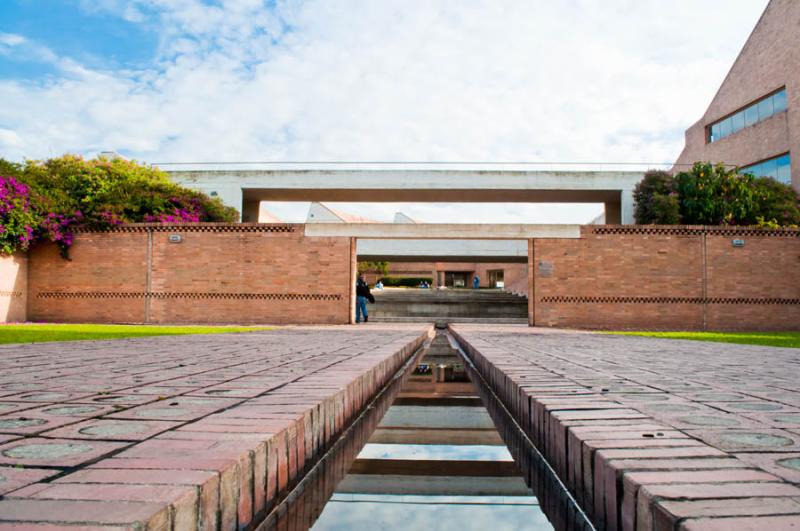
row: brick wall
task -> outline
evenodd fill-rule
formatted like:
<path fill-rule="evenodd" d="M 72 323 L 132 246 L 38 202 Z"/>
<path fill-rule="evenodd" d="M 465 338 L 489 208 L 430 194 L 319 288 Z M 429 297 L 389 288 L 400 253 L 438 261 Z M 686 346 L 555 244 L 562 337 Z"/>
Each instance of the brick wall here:
<path fill-rule="evenodd" d="M 532 309 L 535 325 L 594 329 L 779 330 L 800 330 L 800 233 L 796 231 L 779 232 L 738 229 L 692 227 L 610 227 L 583 227 L 581 240 L 534 240 L 533 245 L 534 293 Z M 746 244 L 742 248 L 733 247 L 732 239 L 742 239 Z"/>
<path fill-rule="evenodd" d="M 355 243 L 351 238 L 306 238 L 300 225 L 246 225 L 164 226 L 129 226 L 110 233 L 80 233 L 67 262 L 61 258 L 53 245 L 40 245 L 29 253 L 27 301 L 28 320 L 86 322 L 341 324 L 353 321 L 353 281 L 356 264 Z M 534 271 L 529 304 L 535 325 L 595 329 L 800 330 L 800 232 L 701 227 L 586 226 L 580 239 L 533 240 L 530 268 Z M 5 320 L 24 320 L 25 312 L 24 256 L 0 260 L 2 278 L 0 309 Z M 507 287 L 528 278 L 527 272 L 511 279 L 510 268 L 526 270 L 525 264 L 505 264 Z M 169 235 L 181 235 L 181 243 L 170 243 Z M 744 247 L 733 247 L 732 239 L 744 239 Z"/>
<path fill-rule="evenodd" d="M 27 312 L 27 256 L 20 254 L 9 256 L 0 256 L 0 323 L 25 321 Z"/>
<path fill-rule="evenodd" d="M 62 260 L 54 246 L 43 245 L 30 252 L 30 319 L 69 322 L 229 323 L 311 323 L 342 324 L 350 321 L 353 277 L 353 246 L 350 238 L 305 238 L 300 225 L 244 225 L 172 226 L 130 226 L 108 233 L 80 233 L 71 251 L 71 261 Z M 181 243 L 169 242 L 173 235 L 181 236 Z"/>

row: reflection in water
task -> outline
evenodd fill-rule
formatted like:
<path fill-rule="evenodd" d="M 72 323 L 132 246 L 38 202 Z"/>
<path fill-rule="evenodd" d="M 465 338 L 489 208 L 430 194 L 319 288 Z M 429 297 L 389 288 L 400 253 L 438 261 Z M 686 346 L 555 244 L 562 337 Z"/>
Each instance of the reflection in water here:
<path fill-rule="evenodd" d="M 394 381 L 264 524 L 262 528 L 333 530 L 370 529 L 452 529 L 460 531 L 475 529 L 587 530 L 592 528 L 580 518 L 582 514 L 569 504 L 558 483 L 510 422 L 503 418 L 504 409 L 493 403 L 491 394 L 473 385 L 470 376 L 480 381 L 451 345 L 447 335 L 441 333 L 433 341 L 425 356 L 404 380 Z M 489 411 L 483 406 L 478 391 L 488 403 Z M 507 422 L 498 431 L 494 423 Z M 539 495 L 535 496 L 528 485 L 532 485 Z"/>

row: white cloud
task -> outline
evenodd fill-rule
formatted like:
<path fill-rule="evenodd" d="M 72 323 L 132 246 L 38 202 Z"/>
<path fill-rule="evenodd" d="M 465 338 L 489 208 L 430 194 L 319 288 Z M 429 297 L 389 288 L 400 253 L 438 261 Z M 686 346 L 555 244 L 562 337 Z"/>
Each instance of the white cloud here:
<path fill-rule="evenodd" d="M 211 4 L 196 0 L 84 0 L 84 8 L 104 10 L 130 20 L 157 19 L 163 36 L 158 57 L 148 71 L 96 72 L 63 58 L 56 58 L 64 77 L 35 84 L 0 80 L 0 126 L 17 133 L 15 145 L 0 138 L 0 153 L 12 158 L 42 157 L 66 151 L 90 152 L 111 149 L 148 161 L 247 160 L 488 160 L 669 162 L 682 149 L 683 131 L 702 114 L 764 7 L 767 0 L 675 0 L 667 10 L 661 0 L 572 1 L 568 2 L 475 0 L 459 2 L 408 0 L 317 2 L 281 1 L 271 10 L 260 0 L 226 0 Z"/>
<path fill-rule="evenodd" d="M 0 45 L 11 47 L 18 46 L 26 41 L 25 37 L 17 34 L 4 33 L 0 33 Z"/>

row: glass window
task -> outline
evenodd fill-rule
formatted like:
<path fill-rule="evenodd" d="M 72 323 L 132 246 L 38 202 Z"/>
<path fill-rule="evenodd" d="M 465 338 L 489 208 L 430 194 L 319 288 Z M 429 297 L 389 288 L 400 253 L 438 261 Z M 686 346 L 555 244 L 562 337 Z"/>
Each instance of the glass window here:
<path fill-rule="evenodd" d="M 757 177 L 761 176 L 761 164 L 756 164 L 742 169 L 743 174 L 744 173 L 748 173 L 752 174 Z"/>
<path fill-rule="evenodd" d="M 773 97 L 773 101 L 774 113 L 778 113 L 787 110 L 787 98 L 785 89 L 777 93 Z"/>
<path fill-rule="evenodd" d="M 732 125 L 732 132 L 734 133 L 739 131 L 744 128 L 745 124 L 744 113 L 742 112 L 738 112 L 731 117 Z"/>
<path fill-rule="evenodd" d="M 711 124 L 708 137 L 708 142 L 714 142 L 719 140 L 739 131 L 744 128 L 755 124 L 787 109 L 787 101 L 785 88 L 778 92 L 762 99 L 751 105 L 724 119 Z"/>
<path fill-rule="evenodd" d="M 777 180 L 791 185 L 791 162 L 789 154 L 787 154 L 777 158 Z"/>
<path fill-rule="evenodd" d="M 777 170 L 777 159 L 770 159 L 772 160 L 764 161 L 762 164 L 763 167 L 761 171 L 761 175 L 775 179 L 777 179 L 778 175 Z"/>
<path fill-rule="evenodd" d="M 725 138 L 731 134 L 731 120 L 732 119 L 728 118 L 720 122 L 720 138 Z"/>
<path fill-rule="evenodd" d="M 720 124 L 716 123 L 718 124 L 713 124 L 711 128 L 711 132 L 710 141 L 713 142 L 718 140 L 721 138 L 720 133 Z"/>
<path fill-rule="evenodd" d="M 758 109 L 757 105 L 753 105 L 749 107 L 744 111 L 745 117 L 745 126 L 750 126 L 755 124 L 758 120 Z"/>
<path fill-rule="evenodd" d="M 759 120 L 764 120 L 768 118 L 773 115 L 774 108 L 773 105 L 773 98 L 767 98 L 758 103 L 759 116 Z"/>
<path fill-rule="evenodd" d="M 777 180 L 787 184 L 791 184 L 791 174 L 790 165 L 779 165 L 777 173 Z"/>

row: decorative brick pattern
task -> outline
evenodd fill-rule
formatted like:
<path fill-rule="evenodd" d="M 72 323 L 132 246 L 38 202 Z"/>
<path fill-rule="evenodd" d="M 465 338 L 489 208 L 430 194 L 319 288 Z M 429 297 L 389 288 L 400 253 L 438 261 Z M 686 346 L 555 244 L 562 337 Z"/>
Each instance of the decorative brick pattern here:
<path fill-rule="evenodd" d="M 676 236 L 696 236 L 707 235 L 733 237 L 746 237 L 793 238 L 800 238 L 800 230 L 790 228 L 774 229 L 764 229 L 755 227 L 684 226 L 616 225 L 618 226 L 583 226 L 582 230 L 584 234 L 607 235 L 653 235 Z"/>
<path fill-rule="evenodd" d="M 221 293 L 207 292 L 203 293 L 181 292 L 152 293 L 138 292 L 38 292 L 37 297 L 46 299 L 50 298 L 55 299 L 141 299 L 145 298 L 156 299 L 224 299 L 253 300 L 292 300 L 315 301 L 327 301 L 332 300 L 341 301 L 343 298 L 341 294 L 277 293 Z"/>
<path fill-rule="evenodd" d="M 541 297 L 540 301 L 544 303 L 569 304 L 685 304 L 747 304 L 776 305 L 800 305 L 800 298 L 794 299 L 768 298 L 723 298 L 681 297 L 599 297 L 577 296 L 561 296 L 549 297 Z"/>
<path fill-rule="evenodd" d="M 23 296 L 24 295 L 22 291 L 0 291 L 0 297 L 7 297 L 18 298 Z"/>
<path fill-rule="evenodd" d="M 302 232 L 303 224 L 275 224 L 241 223 L 232 224 L 228 223 L 204 223 L 165 224 L 157 223 L 135 223 L 116 226 L 100 231 L 96 229 L 82 228 L 77 228 L 74 233 L 89 234 L 116 233 L 144 233 L 167 232 L 174 233 L 189 232 L 193 233 L 200 232 L 222 233 L 227 232 L 286 233 L 293 233 Z"/>

